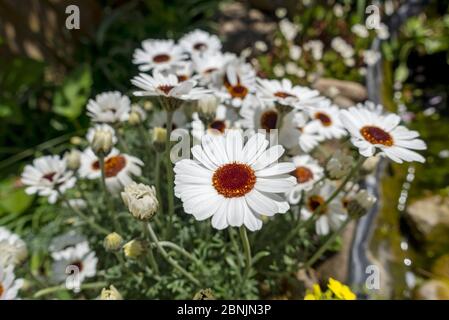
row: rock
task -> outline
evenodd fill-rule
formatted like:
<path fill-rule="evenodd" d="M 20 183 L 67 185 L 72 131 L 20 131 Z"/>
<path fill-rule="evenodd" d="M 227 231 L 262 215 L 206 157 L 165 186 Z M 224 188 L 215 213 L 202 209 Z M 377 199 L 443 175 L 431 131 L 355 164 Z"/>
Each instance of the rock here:
<path fill-rule="evenodd" d="M 439 280 L 427 280 L 420 285 L 417 289 L 414 294 L 414 299 L 419 300 L 449 300 L 449 283 Z"/>
<path fill-rule="evenodd" d="M 354 102 L 361 102 L 367 99 L 367 91 L 365 87 L 360 84 L 355 82 L 335 79 L 325 78 L 320 78 L 314 83 L 313 87 L 318 90 L 324 95 L 328 95 L 334 92 L 339 94 L 335 94 L 335 97 L 342 96 L 349 100 L 351 100 Z"/>
<path fill-rule="evenodd" d="M 429 256 L 434 256 L 445 253 L 449 251 L 449 199 L 438 196 L 433 196 L 416 201 L 409 206 L 406 213 L 406 220 L 411 229 L 413 237 L 419 242 L 426 246 Z"/>

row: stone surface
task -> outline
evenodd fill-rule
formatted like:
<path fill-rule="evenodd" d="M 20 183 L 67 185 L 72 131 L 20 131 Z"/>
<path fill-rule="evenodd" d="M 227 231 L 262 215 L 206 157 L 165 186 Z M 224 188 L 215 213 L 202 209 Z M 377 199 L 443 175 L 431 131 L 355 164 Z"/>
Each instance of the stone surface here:
<path fill-rule="evenodd" d="M 421 300 L 449 300 L 449 283 L 439 280 L 427 280 L 417 288 L 414 295 L 414 299 Z"/>
<path fill-rule="evenodd" d="M 367 99 L 367 91 L 365 87 L 360 84 L 355 82 L 335 79 L 327 78 L 320 78 L 314 83 L 313 87 L 318 90 L 322 93 L 326 95 L 333 92 L 335 96 L 334 95 L 334 100 L 339 97 L 341 103 L 345 106 L 353 105 L 353 102 L 359 102 L 363 101 Z"/>

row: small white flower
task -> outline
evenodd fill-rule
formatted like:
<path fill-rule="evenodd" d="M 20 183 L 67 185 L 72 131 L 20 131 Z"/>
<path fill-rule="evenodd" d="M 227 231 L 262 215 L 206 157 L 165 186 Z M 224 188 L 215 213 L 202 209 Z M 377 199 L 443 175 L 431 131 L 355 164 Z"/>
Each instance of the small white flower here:
<path fill-rule="evenodd" d="M 341 138 L 347 134 L 340 120 L 339 115 L 340 110 L 337 106 L 333 105 L 330 100 L 326 99 L 321 101 L 316 107 L 308 109 L 307 111 L 311 120 L 313 120 L 306 125 L 308 131 L 315 132 L 326 139 L 337 139 Z"/>
<path fill-rule="evenodd" d="M 279 140 L 281 144 L 290 149 L 297 148 L 305 152 L 310 152 L 321 143 L 325 138 L 318 133 L 313 127 L 307 125 L 310 120 L 305 112 L 300 112 L 292 111 L 284 117 L 283 124 L 279 133 Z"/>
<path fill-rule="evenodd" d="M 296 177 L 296 184 L 291 191 L 287 192 L 287 197 L 288 201 L 292 204 L 297 204 L 301 200 L 301 196 L 303 192 L 311 190 L 314 186 L 316 182 L 323 178 L 324 174 L 324 170 L 318 163 L 315 159 L 308 155 L 300 155 L 292 158 L 292 161 L 295 166 L 295 170 L 291 174 Z"/>
<path fill-rule="evenodd" d="M 82 283 L 87 278 L 95 276 L 96 272 L 96 268 L 98 260 L 94 252 L 90 248 L 88 242 L 84 241 L 61 251 L 51 253 L 54 260 L 52 268 L 53 273 L 52 274 L 55 281 L 59 283 L 64 282 L 69 274 L 73 273 L 72 268 L 77 268 L 77 279 Z"/>
<path fill-rule="evenodd" d="M 284 151 L 283 146 L 277 145 L 267 149 L 269 143 L 263 134 L 254 134 L 245 145 L 241 132 L 234 130 L 228 130 L 224 136 L 203 135 L 202 145 L 196 145 L 191 149 L 195 160 L 185 159 L 177 162 L 174 169 L 175 173 L 175 194 L 182 200 L 185 212 L 192 215 L 198 220 L 203 220 L 212 217 L 212 226 L 217 229 L 224 229 L 229 226 L 237 227 L 244 225 L 251 231 L 258 230 L 262 227 L 261 215 L 272 216 L 278 213 L 285 213 L 289 208 L 288 203 L 277 193 L 285 193 L 293 187 L 295 178 L 286 174 L 294 170 L 294 165 L 290 163 L 276 163 Z"/>
<path fill-rule="evenodd" d="M 158 209 L 159 204 L 158 200 L 156 196 L 156 190 L 154 186 L 150 186 L 139 183 L 133 182 L 127 185 L 126 185 L 123 192 L 121 192 L 121 197 L 128 209 L 134 217 L 138 219 L 145 220 L 149 219 L 154 216 Z"/>
<path fill-rule="evenodd" d="M 5 267 L 10 264 L 15 266 L 20 264 L 27 258 L 28 252 L 26 244 L 18 235 L 13 233 L 7 229 L 0 226 L 0 268 L 1 266 Z"/>
<path fill-rule="evenodd" d="M 165 76 L 159 72 L 155 71 L 152 76 L 142 73 L 132 79 L 131 82 L 143 91 L 135 91 L 132 93 L 136 96 L 156 96 L 171 97 L 180 100 L 196 100 L 205 94 L 209 93 L 211 91 L 196 86 L 197 82 L 193 80 L 188 80 L 180 82 L 176 76 L 172 74 Z"/>
<path fill-rule="evenodd" d="M 280 78 L 284 76 L 285 74 L 285 68 L 280 64 L 276 64 L 273 68 L 273 72 L 276 77 Z"/>
<path fill-rule="evenodd" d="M 326 169 L 331 179 L 340 179 L 348 175 L 351 170 L 352 166 L 353 166 L 354 160 L 351 156 L 345 154 L 338 150 L 332 157 L 328 162 L 326 166 Z"/>
<path fill-rule="evenodd" d="M 367 38 L 369 36 L 369 32 L 364 25 L 360 24 L 356 24 L 352 26 L 351 29 L 352 32 L 359 37 L 363 38 Z"/>
<path fill-rule="evenodd" d="M 269 101 L 262 101 L 256 97 L 253 102 L 241 108 L 240 111 L 241 120 L 239 121 L 242 127 L 247 129 L 251 129 L 255 131 L 262 129 L 268 131 L 276 129 L 276 125 L 278 120 L 278 112 L 275 107 L 273 103 Z"/>
<path fill-rule="evenodd" d="M 52 240 L 49 247 L 50 252 L 56 252 L 61 251 L 69 247 L 75 246 L 77 244 L 86 241 L 86 238 L 82 235 L 72 230 L 64 234 L 57 236 L 54 238 Z"/>
<path fill-rule="evenodd" d="M 129 112 L 130 110 L 130 101 L 128 97 L 121 94 L 120 92 L 115 91 L 113 92 L 105 92 L 97 95 L 94 100 L 90 99 L 87 106 L 88 116 L 95 122 L 115 123 L 123 121 Z"/>
<path fill-rule="evenodd" d="M 293 23 L 286 18 L 283 18 L 279 23 L 279 27 L 282 34 L 288 41 L 292 41 L 297 35 L 299 31 L 299 30 L 298 26 Z"/>
<path fill-rule="evenodd" d="M 405 127 L 399 124 L 402 118 L 394 114 L 390 114 L 383 116 L 367 110 L 354 107 L 340 111 L 342 122 L 351 135 L 351 141 L 359 150 L 360 154 L 366 157 L 372 157 L 378 148 L 384 156 L 385 155 L 395 162 L 401 163 L 404 161 L 412 161 L 425 162 L 425 158 L 413 150 L 424 150 L 427 148 L 425 143 L 420 139 L 416 139 L 420 136 L 418 132 L 409 130 Z"/>
<path fill-rule="evenodd" d="M 39 194 L 37 195 L 48 197 L 49 203 L 55 203 L 58 198 L 58 191 L 62 193 L 71 188 L 75 185 L 77 179 L 73 176 L 73 172 L 66 170 L 66 161 L 62 159 L 57 154 L 52 156 L 45 156 L 34 159 L 32 165 L 26 165 L 22 174 L 21 180 L 24 185 L 29 186 L 24 190 L 28 194 Z"/>
<path fill-rule="evenodd" d="M 19 290 L 23 285 L 23 279 L 16 279 L 14 273 L 13 269 L 13 265 L 5 266 L 0 265 L 0 300 L 13 300 L 17 299 L 17 295 Z"/>
<path fill-rule="evenodd" d="M 369 101 L 368 100 L 363 103 L 359 103 L 355 106 L 362 109 L 366 109 L 369 111 L 378 115 L 383 115 L 384 113 L 384 109 L 383 105 L 374 103 L 375 102 Z"/>
<path fill-rule="evenodd" d="M 268 46 L 267 45 L 264 41 L 259 40 L 255 42 L 254 46 L 258 51 L 262 52 L 266 52 L 268 50 Z"/>
<path fill-rule="evenodd" d="M 186 34 L 181 38 L 179 40 L 179 45 L 187 52 L 191 54 L 198 53 L 217 52 L 221 50 L 221 43 L 219 39 L 216 35 L 212 35 L 202 30 L 197 29 Z"/>
<path fill-rule="evenodd" d="M 299 68 L 297 64 L 294 62 L 290 61 L 286 63 L 285 68 L 286 73 L 290 75 L 296 75 L 298 72 Z"/>
<path fill-rule="evenodd" d="M 383 24 L 385 23 L 380 23 L 379 26 L 379 28 L 376 28 L 376 32 L 379 39 L 384 40 L 388 39 L 390 36 L 390 34 L 387 25 Z"/>
<path fill-rule="evenodd" d="M 325 205 L 327 198 L 328 200 L 335 190 L 335 188 L 332 184 L 328 183 L 323 186 L 317 185 L 310 191 L 306 195 L 303 206 L 301 210 L 301 217 L 304 219 L 308 219 L 313 215 L 317 214 L 319 215 L 316 221 L 315 226 L 316 233 L 321 236 L 329 234 L 331 230 L 335 232 L 347 218 L 344 207 L 342 205 L 341 198 L 341 194 L 334 198 L 329 204 Z"/>
<path fill-rule="evenodd" d="M 107 187 L 112 191 L 116 192 L 122 189 L 122 187 L 132 182 L 131 176 L 141 176 L 141 166 L 143 166 L 143 162 L 137 158 L 120 152 L 114 148 L 105 158 L 105 179 Z M 101 177 L 101 173 L 99 161 L 92 149 L 88 148 L 82 153 L 81 166 L 79 172 L 80 176 L 89 179 L 98 179 Z"/>
<path fill-rule="evenodd" d="M 214 52 L 215 53 L 200 54 L 196 54 L 192 55 L 193 68 L 197 75 L 193 78 L 199 81 L 200 84 L 204 86 L 214 85 L 215 86 L 219 86 L 225 70 L 225 66 L 232 61 L 236 59 L 236 55 L 228 53 Z"/>
<path fill-rule="evenodd" d="M 331 47 L 342 56 L 346 60 L 348 60 L 354 56 L 354 48 L 346 42 L 343 38 L 339 37 L 336 37 L 332 39 L 331 43 Z"/>
<path fill-rule="evenodd" d="M 364 63 L 369 66 L 374 65 L 381 57 L 381 53 L 373 50 L 365 50 L 364 52 L 363 50 L 363 55 Z"/>
<path fill-rule="evenodd" d="M 193 120 L 191 124 L 192 130 L 192 135 L 196 142 L 200 142 L 204 134 L 224 134 L 227 129 L 231 129 L 235 123 L 238 118 L 238 116 L 234 108 L 228 108 L 220 103 L 216 109 L 207 126 L 204 123 L 200 118 L 199 113 L 195 113 L 191 116 Z"/>
<path fill-rule="evenodd" d="M 301 56 L 302 52 L 302 50 L 300 46 L 295 45 L 291 45 L 289 48 L 289 55 L 292 60 L 299 60 Z"/>
<path fill-rule="evenodd" d="M 299 110 L 309 107 L 314 107 L 324 98 L 320 96 L 318 91 L 310 89 L 306 87 L 298 86 L 293 86 L 291 81 L 288 79 L 282 79 L 282 81 L 261 79 L 257 78 L 258 96 L 263 100 L 289 106 Z"/>
<path fill-rule="evenodd" d="M 309 40 L 308 42 L 304 44 L 303 48 L 307 51 L 310 51 L 314 60 L 319 61 L 321 60 L 323 55 L 323 51 L 324 45 L 322 41 L 318 40 Z"/>
<path fill-rule="evenodd" d="M 341 18 L 344 14 L 345 10 L 343 6 L 344 5 L 342 5 L 338 3 L 336 3 L 335 5 L 334 3 L 333 9 L 334 15 L 339 18 Z"/>
<path fill-rule="evenodd" d="M 136 49 L 133 55 L 133 63 L 139 65 L 139 70 L 144 72 L 154 70 L 162 71 L 164 70 L 168 70 L 174 66 L 181 64 L 187 58 L 187 54 L 183 53 L 183 49 L 179 46 L 175 44 L 173 40 L 163 40 L 149 39 L 142 42 L 142 49 L 140 48 Z"/>
<path fill-rule="evenodd" d="M 281 19 L 285 17 L 287 13 L 287 9 L 285 8 L 280 7 L 275 10 L 275 13 L 276 17 Z"/>

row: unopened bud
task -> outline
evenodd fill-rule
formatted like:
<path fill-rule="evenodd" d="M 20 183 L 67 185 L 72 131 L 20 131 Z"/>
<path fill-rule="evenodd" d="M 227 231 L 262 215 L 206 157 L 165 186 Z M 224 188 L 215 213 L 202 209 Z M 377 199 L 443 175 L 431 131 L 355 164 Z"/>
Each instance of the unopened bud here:
<path fill-rule="evenodd" d="M 93 129 L 93 134 L 88 133 L 88 140 L 90 135 L 92 136 L 91 145 L 93 152 L 98 155 L 105 156 L 109 154 L 115 142 L 115 138 L 114 131 L 110 126 L 106 125 L 99 125 Z"/>
<path fill-rule="evenodd" d="M 142 255 L 144 251 L 144 246 L 142 242 L 138 240 L 131 240 L 123 246 L 124 253 L 126 257 L 130 258 L 135 259 Z"/>
<path fill-rule="evenodd" d="M 81 153 L 80 151 L 76 149 L 73 149 L 71 150 L 65 154 L 65 159 L 67 164 L 67 168 L 70 170 L 76 171 L 80 166 L 81 160 Z"/>
<path fill-rule="evenodd" d="M 204 119 L 212 119 L 216 117 L 216 113 L 218 105 L 218 100 L 215 96 L 211 95 L 207 94 L 209 95 L 205 95 L 200 99 L 198 100 L 198 104 L 197 106 L 200 117 Z"/>
<path fill-rule="evenodd" d="M 344 177 L 350 173 L 354 161 L 352 157 L 344 154 L 342 152 L 338 151 L 334 154 L 334 155 L 328 162 L 326 166 L 326 169 L 328 174 L 331 179 L 340 179 Z"/>
<path fill-rule="evenodd" d="M 104 244 L 103 242 L 104 248 L 108 251 L 117 251 L 121 249 L 123 243 L 123 239 L 118 233 L 114 232 L 109 234 L 105 237 L 104 242 Z"/>
<path fill-rule="evenodd" d="M 360 190 L 348 204 L 347 208 L 349 216 L 354 219 L 357 219 L 361 217 L 367 213 L 369 209 L 373 206 L 377 199 L 373 196 L 369 194 L 366 190 Z"/>
<path fill-rule="evenodd" d="M 152 142 L 156 149 L 156 150 L 160 152 L 164 150 L 167 136 L 167 131 L 165 128 L 159 127 L 155 127 L 152 131 Z"/>
<path fill-rule="evenodd" d="M 153 217 L 157 211 L 159 204 L 154 186 L 150 186 L 142 184 L 143 183 L 137 184 L 136 182 L 132 182 L 126 186 L 121 194 L 123 200 L 128 209 L 135 218 L 142 220 L 147 220 Z"/>
<path fill-rule="evenodd" d="M 108 288 L 110 289 L 104 288 L 102 289 L 100 297 L 101 300 L 123 300 L 123 298 L 119 291 L 112 285 Z"/>

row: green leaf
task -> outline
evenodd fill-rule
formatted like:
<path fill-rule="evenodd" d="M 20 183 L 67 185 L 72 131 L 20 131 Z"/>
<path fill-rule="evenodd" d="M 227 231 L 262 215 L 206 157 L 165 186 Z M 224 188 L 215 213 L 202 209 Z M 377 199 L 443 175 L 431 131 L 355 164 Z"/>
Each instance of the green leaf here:
<path fill-rule="evenodd" d="M 0 215 L 7 214 L 20 214 L 26 210 L 30 205 L 33 199 L 33 197 L 26 194 L 23 189 L 16 186 L 16 178 L 10 178 L 0 182 Z"/>

